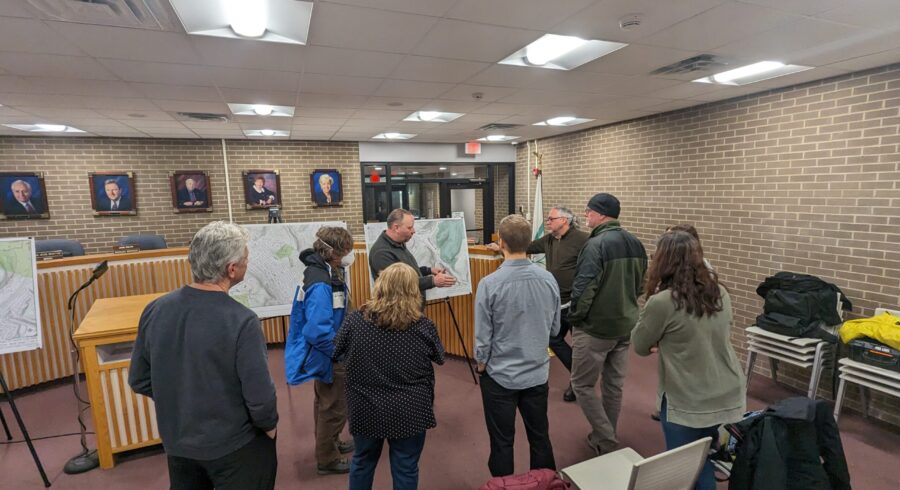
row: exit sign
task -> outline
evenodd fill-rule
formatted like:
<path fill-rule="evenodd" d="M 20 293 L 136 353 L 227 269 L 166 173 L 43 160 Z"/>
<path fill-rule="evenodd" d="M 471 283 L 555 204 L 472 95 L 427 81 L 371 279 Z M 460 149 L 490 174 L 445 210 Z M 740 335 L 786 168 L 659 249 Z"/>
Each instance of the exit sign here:
<path fill-rule="evenodd" d="M 481 154 L 481 142 L 467 142 L 465 145 L 465 155 L 477 155 Z"/>

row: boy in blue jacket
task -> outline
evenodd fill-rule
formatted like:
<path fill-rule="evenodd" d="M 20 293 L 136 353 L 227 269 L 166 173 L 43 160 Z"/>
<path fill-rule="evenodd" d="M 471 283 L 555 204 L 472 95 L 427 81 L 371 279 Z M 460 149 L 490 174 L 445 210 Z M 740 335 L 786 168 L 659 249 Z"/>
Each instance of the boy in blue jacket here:
<path fill-rule="evenodd" d="M 333 362 L 334 339 L 350 306 L 349 288 L 345 280 L 345 270 L 353 261 L 353 238 L 346 229 L 337 227 L 322 227 L 317 233 L 313 248 L 302 251 L 299 258 L 306 266 L 303 285 L 298 286 L 290 317 L 290 326 L 285 349 L 285 367 L 288 384 L 295 385 L 314 380 L 315 396 L 314 414 L 315 423 L 317 471 L 319 475 L 349 473 L 349 461 L 340 455 L 353 452 L 353 444 L 339 439 L 347 420 L 347 411 L 345 389 L 345 370 L 342 364 Z"/>

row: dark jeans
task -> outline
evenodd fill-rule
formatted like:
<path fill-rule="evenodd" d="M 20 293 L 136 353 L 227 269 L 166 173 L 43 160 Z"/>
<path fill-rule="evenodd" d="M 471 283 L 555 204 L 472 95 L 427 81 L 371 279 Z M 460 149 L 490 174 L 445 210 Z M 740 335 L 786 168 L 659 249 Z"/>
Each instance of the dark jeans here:
<path fill-rule="evenodd" d="M 424 446 L 426 433 L 421 434 L 406 438 L 394 439 L 388 439 L 390 463 L 394 490 L 416 490 L 418 483 L 419 472 L 418 465 L 419 459 Z M 349 490 L 368 490 L 372 488 L 374 473 L 383 448 L 384 438 L 375 438 L 353 435 L 355 450 L 352 458 L 349 479 Z"/>
<path fill-rule="evenodd" d="M 663 429 L 667 451 L 693 442 L 708 436 L 713 438 L 713 444 L 715 444 L 718 437 L 718 426 L 702 428 L 693 428 L 668 422 L 666 412 L 667 402 L 664 395 L 662 402 L 660 413 L 660 420 Z M 716 490 L 716 484 L 713 464 L 707 459 L 702 469 L 694 488 L 696 490 Z"/>
<path fill-rule="evenodd" d="M 167 456 L 171 490 L 252 490 L 274 489 L 277 467 L 276 442 L 261 431 L 256 437 L 238 450 L 215 460 L 198 460 L 173 456 Z"/>
<path fill-rule="evenodd" d="M 571 372 L 572 362 L 572 348 L 565 340 L 567 335 L 572 327 L 567 318 L 569 309 L 566 308 L 561 311 L 561 316 L 560 329 L 558 335 L 549 337 L 549 347 L 554 353 L 567 370 Z"/>
<path fill-rule="evenodd" d="M 488 374 L 483 373 L 480 380 L 485 418 L 490 441 L 491 452 L 488 463 L 490 472 L 494 477 L 514 474 L 514 446 L 516 409 L 521 413 L 530 447 L 530 470 L 543 468 L 556 469 L 550 438 L 547 413 L 548 383 L 521 390 L 509 390 L 496 383 Z"/>

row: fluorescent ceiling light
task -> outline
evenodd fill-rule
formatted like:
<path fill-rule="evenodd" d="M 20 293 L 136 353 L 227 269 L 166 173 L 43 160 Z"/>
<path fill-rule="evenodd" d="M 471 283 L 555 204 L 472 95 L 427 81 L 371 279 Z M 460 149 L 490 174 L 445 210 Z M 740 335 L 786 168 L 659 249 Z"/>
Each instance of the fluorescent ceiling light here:
<path fill-rule="evenodd" d="M 393 132 L 387 132 L 385 133 L 381 133 L 373 137 L 373 139 L 402 140 L 410 139 L 416 136 L 416 134 L 409 134 Z"/>
<path fill-rule="evenodd" d="M 599 58 L 626 46 L 627 44 L 615 42 L 598 40 L 587 40 L 571 36 L 564 36 L 553 34 L 546 34 L 498 63 L 502 64 L 562 70 L 570 70 L 581 65 Z"/>
<path fill-rule="evenodd" d="M 306 45 L 314 2 L 296 0 L 169 0 L 188 34 L 282 43 Z"/>
<path fill-rule="evenodd" d="M 482 138 L 478 138 L 478 141 L 491 142 L 504 142 L 513 140 L 519 138 L 519 136 L 495 135 L 490 135 Z"/>
<path fill-rule="evenodd" d="M 373 168 L 375 169 L 373 170 L 380 171 L 382 170 L 382 167 L 380 167 L 377 166 Z"/>
<path fill-rule="evenodd" d="M 245 136 L 252 137 L 288 137 L 290 133 L 285 130 L 261 129 L 257 130 L 243 130 Z"/>
<path fill-rule="evenodd" d="M 449 168 L 445 167 L 439 167 L 439 170 L 441 171 L 445 171 Z"/>
<path fill-rule="evenodd" d="M 790 65 L 775 61 L 764 61 L 747 65 L 710 76 L 694 80 L 693 82 L 735 86 L 739 86 L 757 82 L 777 77 L 812 69 L 813 67 L 798 65 Z"/>
<path fill-rule="evenodd" d="M 581 124 L 587 122 L 593 121 L 594 119 L 583 118 L 579 118 L 571 116 L 562 116 L 549 119 L 532 124 L 538 126 L 571 126 Z"/>
<path fill-rule="evenodd" d="M 36 124 L 3 124 L 4 126 L 24 131 L 33 132 L 45 132 L 54 133 L 58 132 L 67 133 L 84 133 L 85 131 L 69 126 L 63 125 L 38 123 Z"/>
<path fill-rule="evenodd" d="M 454 172 L 455 173 L 451 173 L 451 176 L 457 176 L 458 174 Z"/>
<path fill-rule="evenodd" d="M 421 172 L 417 171 L 413 171 L 412 174 L 418 174 Z"/>
<path fill-rule="evenodd" d="M 459 113 L 432 111 L 419 111 L 411 114 L 404 119 L 404 121 L 417 122 L 438 122 L 440 123 L 452 121 L 464 115 L 465 114 Z"/>
<path fill-rule="evenodd" d="M 290 117 L 294 117 L 295 108 L 291 106 L 281 106 L 261 104 L 228 103 L 229 110 L 235 115 L 265 116 Z"/>

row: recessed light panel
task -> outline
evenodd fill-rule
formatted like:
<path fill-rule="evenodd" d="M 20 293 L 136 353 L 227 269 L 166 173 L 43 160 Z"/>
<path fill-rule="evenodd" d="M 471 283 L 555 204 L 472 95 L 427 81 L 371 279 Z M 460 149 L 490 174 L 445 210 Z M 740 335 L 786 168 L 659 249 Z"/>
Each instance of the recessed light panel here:
<path fill-rule="evenodd" d="M 268 116 L 285 117 L 293 117 L 295 108 L 290 106 L 280 106 L 260 104 L 249 104 L 229 103 L 228 107 L 234 115 Z"/>
<path fill-rule="evenodd" d="M 594 119 L 583 118 L 579 118 L 571 116 L 560 116 L 536 123 L 532 124 L 538 126 L 572 126 L 580 124 L 587 122 L 593 121 Z"/>
<path fill-rule="evenodd" d="M 281 43 L 306 45 L 313 6 L 312 1 L 288 0 L 169 0 L 188 34 Z"/>
<path fill-rule="evenodd" d="M 285 130 L 259 129 L 257 130 L 244 130 L 245 136 L 252 137 L 288 137 L 290 133 Z"/>
<path fill-rule="evenodd" d="M 4 126 L 19 130 L 31 132 L 54 133 L 84 133 L 85 131 L 69 126 L 64 125 L 37 123 L 39 124 L 3 124 Z"/>
<path fill-rule="evenodd" d="M 627 46 L 625 43 L 597 40 L 587 40 L 576 37 L 547 34 L 499 62 L 501 64 L 563 70 L 570 70 Z"/>
<path fill-rule="evenodd" d="M 415 134 L 411 134 L 392 132 L 387 132 L 385 133 L 381 133 L 373 137 L 372 139 L 393 140 L 403 140 L 410 139 L 418 135 Z"/>
<path fill-rule="evenodd" d="M 418 111 L 411 114 L 404 119 L 404 121 L 413 122 L 430 122 L 443 123 L 452 121 L 464 115 L 465 114 L 459 113 L 432 111 Z"/>
<path fill-rule="evenodd" d="M 800 72 L 814 68 L 808 66 L 784 64 L 785 63 L 774 61 L 763 61 L 756 63 L 740 67 L 710 76 L 694 80 L 693 82 L 735 86 L 739 86 Z"/>
<path fill-rule="evenodd" d="M 519 136 L 497 135 L 489 135 L 489 136 L 478 138 L 478 141 L 487 142 L 505 142 L 520 138 Z"/>

